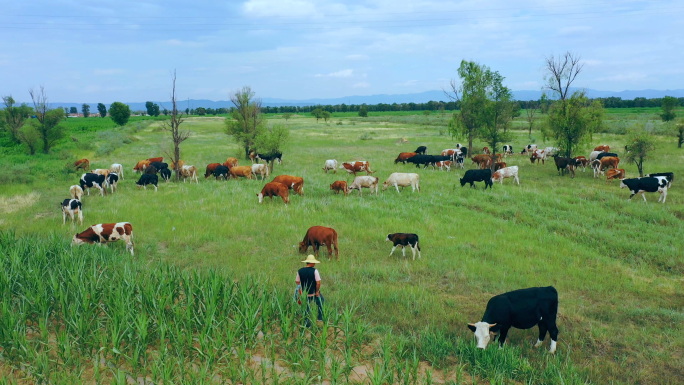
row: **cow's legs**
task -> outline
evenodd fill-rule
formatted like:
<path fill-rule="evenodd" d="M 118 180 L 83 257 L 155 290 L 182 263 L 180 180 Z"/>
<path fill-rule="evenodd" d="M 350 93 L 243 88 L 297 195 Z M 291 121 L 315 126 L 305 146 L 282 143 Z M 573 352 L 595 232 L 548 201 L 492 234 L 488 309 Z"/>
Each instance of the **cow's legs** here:
<path fill-rule="evenodd" d="M 418 258 L 421 259 L 421 250 L 420 252 L 419 242 L 416 242 L 415 246 L 415 250 L 416 248 L 418 253 Z M 415 255 L 414 256 L 415 258 Z"/>
<path fill-rule="evenodd" d="M 391 256 L 397 247 L 396 245 L 394 246 L 393 247 L 389 255 L 390 256 Z"/>
<path fill-rule="evenodd" d="M 411 246 L 411 249 L 414 262 L 415 260 L 416 252 L 416 248 L 413 246 Z"/>
<path fill-rule="evenodd" d="M 506 340 L 509 329 L 505 328 L 502 328 L 500 331 L 498 339 L 499 343 L 499 347 L 500 349 L 503 348 L 504 345 Z"/>
<path fill-rule="evenodd" d="M 157 192 L 157 186 L 155 183 L 154 188 L 155 186 L 155 192 Z"/>
<path fill-rule="evenodd" d="M 403 245 L 401 246 L 402 248 L 402 256 L 406 257 L 405 256 L 405 247 L 407 247 Z"/>
<path fill-rule="evenodd" d="M 542 319 L 537 325 L 539 329 L 539 334 L 538 339 L 534 346 L 537 348 L 541 345 L 545 338 L 547 333 L 547 329 L 546 320 Z"/>
<path fill-rule="evenodd" d="M 328 251 L 328 259 L 331 260 L 333 251 L 332 248 L 332 240 L 328 243 L 326 243 L 326 244 Z"/>
<path fill-rule="evenodd" d="M 66 212 L 64 211 L 64 207 L 63 210 L 63 225 L 65 225 L 66 217 Z"/>
<path fill-rule="evenodd" d="M 645 192 L 641 192 L 641 194 L 643 198 L 644 202 L 648 202 L 647 201 L 645 197 Z"/>
<path fill-rule="evenodd" d="M 78 217 L 81 224 L 82 226 L 83 222 L 83 217 L 82 210 L 79 209 L 78 212 Z"/>
<path fill-rule="evenodd" d="M 396 183 L 394 183 L 394 185 L 398 193 L 400 193 L 400 191 L 398 187 L 398 184 Z"/>

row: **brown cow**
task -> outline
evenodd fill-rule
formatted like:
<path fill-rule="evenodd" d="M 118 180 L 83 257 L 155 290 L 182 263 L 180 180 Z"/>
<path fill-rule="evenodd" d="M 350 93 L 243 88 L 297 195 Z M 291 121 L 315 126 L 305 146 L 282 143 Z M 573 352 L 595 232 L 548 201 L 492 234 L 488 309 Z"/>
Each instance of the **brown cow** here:
<path fill-rule="evenodd" d="M 600 169 L 602 170 L 611 167 L 614 169 L 617 169 L 619 165 L 620 159 L 617 157 L 604 157 L 600 159 Z"/>
<path fill-rule="evenodd" d="M 371 171 L 369 161 L 357 161 L 355 162 L 347 162 L 343 163 L 340 169 L 345 169 L 349 173 L 355 176 L 357 172 L 365 171 L 369 175 L 374 173 L 374 171 Z"/>
<path fill-rule="evenodd" d="M 134 166 L 133 171 L 133 173 L 135 173 L 139 171 L 142 173 L 151 162 L 148 160 L 142 160 L 137 162 L 136 166 Z"/>
<path fill-rule="evenodd" d="M 278 182 L 269 182 L 262 188 L 261 192 L 257 194 L 260 203 L 262 203 L 265 196 L 270 197 L 272 201 L 274 196 L 280 196 L 283 200 L 285 204 L 289 204 L 289 190 L 286 185 Z"/>
<path fill-rule="evenodd" d="M 489 148 L 487 147 L 483 147 L 483 149 L 482 150 L 484 154 L 489 155 L 491 154 L 491 152 Z"/>
<path fill-rule="evenodd" d="M 296 194 L 303 195 L 303 188 L 304 178 L 300 177 L 285 175 L 281 175 L 274 178 L 272 182 L 277 182 L 285 184 L 288 188 L 293 190 Z"/>
<path fill-rule="evenodd" d="M 480 169 L 483 169 L 489 166 L 491 161 L 491 157 L 489 155 L 479 154 L 477 155 L 476 155 L 471 158 L 472 162 L 471 164 L 477 164 Z"/>
<path fill-rule="evenodd" d="M 84 158 L 85 159 L 76 160 L 78 161 L 74 162 L 75 170 L 83 169 L 85 171 L 89 171 L 90 169 L 89 160 Z"/>
<path fill-rule="evenodd" d="M 184 165 L 185 167 L 185 161 L 183 160 L 179 160 L 179 170 L 183 168 Z M 175 170 L 175 163 L 172 161 L 169 167 L 171 171 L 172 170 Z"/>
<path fill-rule="evenodd" d="M 86 243 L 92 244 L 94 243 L 103 244 L 117 241 L 121 239 L 126 243 L 126 250 L 131 252 L 133 256 L 134 254 L 132 238 L 132 225 L 127 222 L 120 222 L 118 223 L 94 224 L 84 231 L 75 235 L 72 240 L 72 244 L 79 245 Z"/>
<path fill-rule="evenodd" d="M 252 179 L 252 168 L 249 166 L 236 166 L 238 167 L 234 167 L 230 168 L 230 174 L 231 178 L 239 179 L 237 178 L 239 177 L 244 177 L 248 179 Z"/>
<path fill-rule="evenodd" d="M 494 166 L 496 166 L 495 167 L 494 171 L 498 171 L 500 169 L 507 167 L 507 164 L 504 162 L 496 162 Z"/>
<path fill-rule="evenodd" d="M 238 163 L 238 159 L 233 157 L 228 157 L 226 161 L 223 165 L 229 168 L 235 167 L 239 165 Z"/>
<path fill-rule="evenodd" d="M 599 151 L 610 152 L 610 146 L 608 145 L 600 145 L 596 147 L 595 146 L 594 151 Z"/>
<path fill-rule="evenodd" d="M 398 162 L 402 162 L 404 165 L 406 162 L 406 160 L 418 154 L 414 152 L 403 152 L 398 155 L 394 162 L 396 165 Z"/>
<path fill-rule="evenodd" d="M 334 183 L 330 185 L 330 190 L 335 191 L 335 194 L 337 194 L 341 191 L 343 192 L 346 197 L 348 192 L 347 189 L 347 182 L 345 181 L 335 181 Z"/>
<path fill-rule="evenodd" d="M 205 179 L 209 177 L 207 176 L 213 175 L 216 168 L 217 167 L 221 165 L 220 163 L 212 163 L 208 165 L 207 165 L 205 173 Z"/>
<path fill-rule="evenodd" d="M 148 158 L 147 160 L 150 162 L 163 162 L 163 157 L 156 157 L 152 158 Z"/>
<path fill-rule="evenodd" d="M 250 151 L 249 157 L 252 163 L 255 163 L 256 153 L 256 152 L 252 150 L 253 151 Z"/>
<path fill-rule="evenodd" d="M 611 170 L 608 170 L 606 174 L 607 178 L 606 183 L 611 182 L 611 184 L 613 179 L 621 179 L 619 180 L 625 179 L 625 170 L 623 169 L 615 169 Z"/>
<path fill-rule="evenodd" d="M 303 241 L 299 243 L 299 250 L 302 254 L 306 253 L 309 247 L 313 247 L 315 255 L 318 258 L 318 250 L 321 245 L 325 245 L 327 247 L 329 254 L 328 259 L 330 260 L 332 256 L 332 246 L 334 246 L 336 259 L 339 260 L 339 252 L 337 234 L 335 230 L 331 228 L 319 226 L 314 226 L 309 228 L 305 236 Z"/>

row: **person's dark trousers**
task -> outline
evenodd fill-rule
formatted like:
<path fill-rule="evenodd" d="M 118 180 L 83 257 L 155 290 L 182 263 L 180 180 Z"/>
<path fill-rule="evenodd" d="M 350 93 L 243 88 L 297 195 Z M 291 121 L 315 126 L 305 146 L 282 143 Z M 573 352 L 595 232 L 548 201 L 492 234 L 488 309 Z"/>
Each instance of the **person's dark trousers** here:
<path fill-rule="evenodd" d="M 307 306 L 305 318 L 306 318 L 306 326 L 309 327 L 311 326 L 309 317 L 310 311 L 310 303 L 314 300 L 316 304 L 318 309 L 318 315 L 317 320 L 322 322 L 323 318 L 323 304 L 324 300 L 323 295 L 318 296 L 320 297 L 313 296 L 315 297 L 307 297 L 308 301 L 307 302 Z"/>

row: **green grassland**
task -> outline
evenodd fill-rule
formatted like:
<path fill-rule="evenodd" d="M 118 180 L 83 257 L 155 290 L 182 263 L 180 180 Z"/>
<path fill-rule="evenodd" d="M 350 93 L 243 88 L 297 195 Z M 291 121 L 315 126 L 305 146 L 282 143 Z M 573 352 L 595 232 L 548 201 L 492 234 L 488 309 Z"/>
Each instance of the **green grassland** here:
<path fill-rule="evenodd" d="M 335 227 L 339 235 L 340 261 L 328 261 L 322 249 L 323 292 L 332 308 L 342 309 L 353 304 L 372 327 L 363 360 L 371 370 L 383 352 L 383 340 L 412 344 L 420 359 L 447 377 L 461 370 L 475 376 L 470 379 L 495 383 L 604 383 L 675 384 L 684 376 L 683 247 L 684 196 L 676 178 L 665 204 L 657 204 L 657 194 L 647 194 L 647 205 L 638 197 L 627 203 L 628 191 L 586 172 L 573 178 L 558 175 L 552 161 L 540 166 L 519 155 L 506 158 L 507 164 L 520 166 L 520 187 L 507 180 L 491 189 L 461 187 L 458 180 L 465 170 L 438 171 L 393 163 L 397 154 L 425 144 L 433 155 L 457 142 L 445 134 L 447 116 L 372 115 L 368 118 L 334 116 L 329 123 L 298 115 L 286 121 L 273 114 L 268 122 L 288 125 L 292 137 L 283 151 L 283 165 L 275 165 L 274 175 L 286 174 L 304 177 L 304 196 L 292 196 L 288 207 L 279 199 L 258 204 L 256 195 L 264 184 L 256 180 L 220 181 L 200 177 L 200 183 L 160 183 L 159 192 L 136 189 L 131 169 L 137 160 L 162 155 L 171 147 L 167 134 L 152 120 L 134 121 L 126 127 L 72 131 L 69 139 L 51 155 L 25 156 L 17 149 L 6 150 L 0 161 L 0 230 L 13 230 L 18 237 L 51 234 L 66 243 L 82 226 L 62 225 L 59 204 L 80 176 L 65 166 L 76 158 L 89 158 L 92 168 L 106 168 L 112 163 L 123 163 L 126 179 L 119 184 L 119 192 L 103 197 L 90 195 L 83 199 L 86 224 L 129 220 L 135 229 L 136 257 L 126 255 L 122 244 L 110 245 L 111 258 L 152 266 L 171 264 L 185 271 L 218 272 L 229 279 L 261 283 L 284 293 L 292 293 L 294 275 L 302 258 L 295 247 L 311 225 Z M 479 321 L 490 296 L 523 287 L 555 285 L 560 295 L 558 354 L 550 357 L 544 349 L 533 349 L 537 329 L 510 331 L 506 349 L 475 352 L 466 323 Z M 347 197 L 332 194 L 328 187 L 334 180 L 353 180 L 345 173 L 325 174 L 322 169 L 325 159 L 368 160 L 382 182 L 392 172 L 419 172 L 422 192 L 386 190 L 377 196 L 353 192 Z M 244 154 L 223 131 L 223 117 L 188 118 L 183 127 L 195 134 L 182 145 L 182 158 L 203 172 L 206 164 L 237 156 L 244 165 Z M 657 136 L 657 153 L 645 165 L 645 172 L 673 171 L 680 176 L 684 157 L 671 137 Z M 612 130 L 648 125 L 660 127 L 655 110 L 647 111 L 608 111 L 606 125 Z M 422 259 L 413 261 L 397 252 L 389 258 L 390 245 L 384 242 L 387 233 L 412 232 L 421 236 Z M 593 144 L 609 144 L 621 154 L 625 136 L 608 133 L 594 134 Z M 515 120 L 512 144 L 517 151 L 530 141 L 522 118 Z M 621 163 L 629 178 L 638 176 L 635 165 Z M 541 146 L 549 145 L 536 130 L 532 140 Z"/>

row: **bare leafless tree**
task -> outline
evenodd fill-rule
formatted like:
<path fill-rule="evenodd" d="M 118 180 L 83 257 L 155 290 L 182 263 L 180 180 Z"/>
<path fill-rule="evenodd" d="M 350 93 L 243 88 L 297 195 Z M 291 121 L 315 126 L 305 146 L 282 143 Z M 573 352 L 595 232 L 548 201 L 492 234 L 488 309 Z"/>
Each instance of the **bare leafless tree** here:
<path fill-rule="evenodd" d="M 534 101 L 528 101 L 526 104 L 526 109 L 525 107 L 526 115 L 526 119 L 528 123 L 529 127 L 529 136 L 531 139 L 531 133 L 534 125 L 536 112 L 538 107 L 536 102 Z"/>
<path fill-rule="evenodd" d="M 46 114 L 49 109 L 49 105 L 48 98 L 45 92 L 44 86 L 41 85 L 39 91 L 37 91 L 33 88 L 29 89 L 29 93 L 32 99 L 34 105 L 35 115 L 40 124 L 44 124 Z"/>
<path fill-rule="evenodd" d="M 561 56 L 556 57 L 552 55 L 544 59 L 544 69 L 546 73 L 545 79 L 546 83 L 545 88 L 555 93 L 560 100 L 564 102 L 567 98 L 570 90 L 571 85 L 584 68 L 584 63 L 582 63 L 580 55 L 574 54 L 568 51 Z"/>
<path fill-rule="evenodd" d="M 173 153 L 171 157 L 173 160 L 176 180 L 180 180 L 180 144 L 186 140 L 191 136 L 191 132 L 187 131 L 181 131 L 180 126 L 184 121 L 182 111 L 177 110 L 176 81 L 177 78 L 175 69 L 172 78 L 172 88 L 171 99 L 172 107 L 170 119 L 162 121 L 161 125 L 163 129 L 170 132 L 172 141 L 174 146 Z"/>

